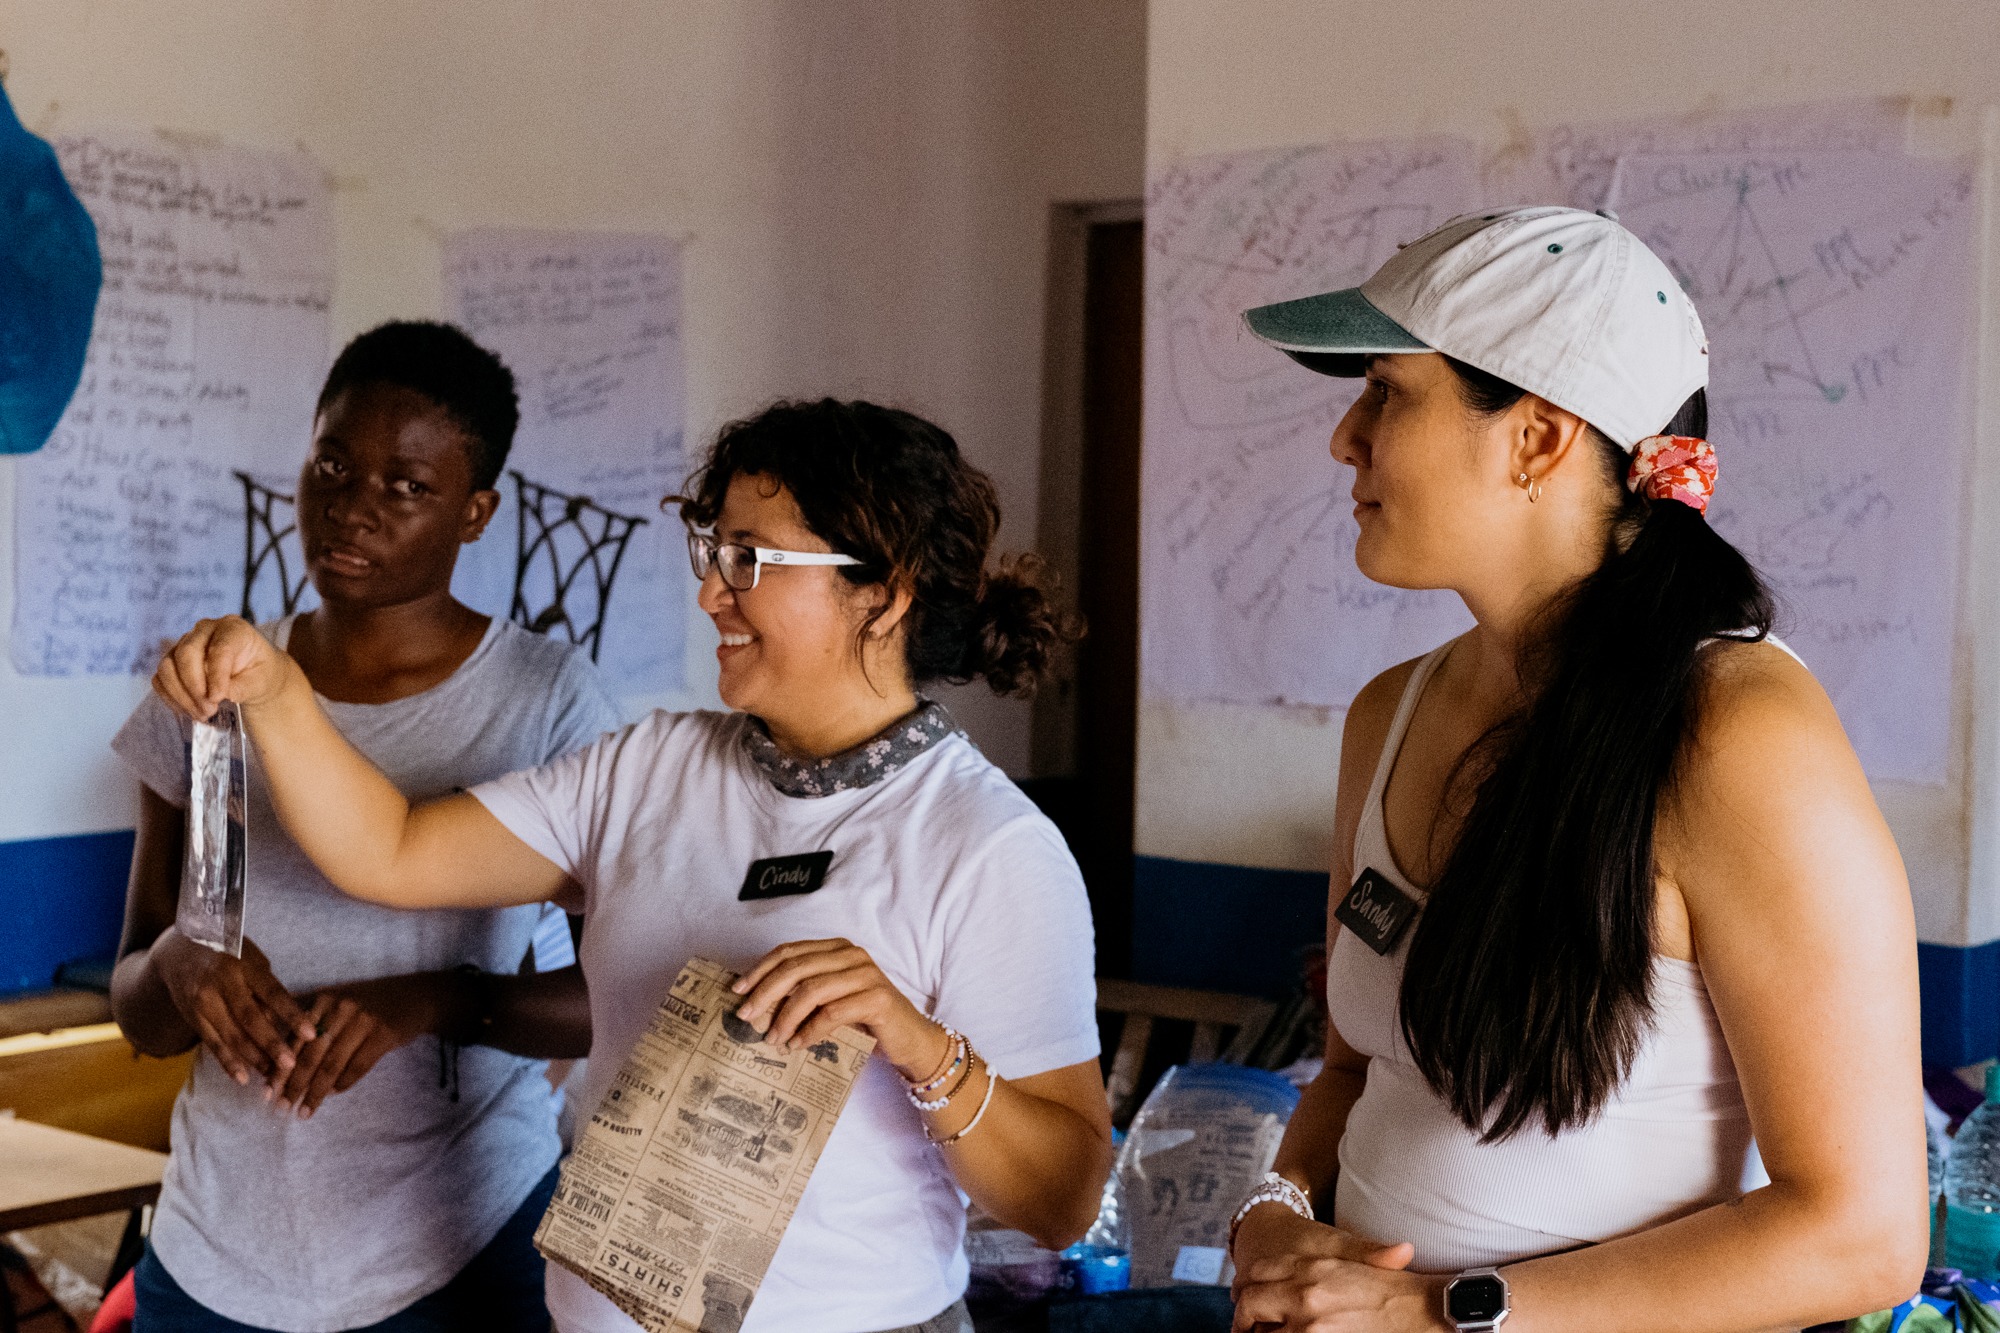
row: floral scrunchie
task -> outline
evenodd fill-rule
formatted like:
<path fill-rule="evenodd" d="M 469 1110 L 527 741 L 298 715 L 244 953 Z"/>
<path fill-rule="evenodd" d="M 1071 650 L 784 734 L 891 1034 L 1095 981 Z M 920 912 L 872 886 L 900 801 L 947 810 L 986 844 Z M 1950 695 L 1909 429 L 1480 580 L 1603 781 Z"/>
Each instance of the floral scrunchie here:
<path fill-rule="evenodd" d="M 1707 440 L 1695 437 L 1657 435 L 1640 440 L 1634 449 L 1627 481 L 1628 488 L 1653 500 L 1673 500 L 1687 505 L 1700 513 L 1704 513 L 1714 492 L 1718 471 L 1717 456 Z"/>

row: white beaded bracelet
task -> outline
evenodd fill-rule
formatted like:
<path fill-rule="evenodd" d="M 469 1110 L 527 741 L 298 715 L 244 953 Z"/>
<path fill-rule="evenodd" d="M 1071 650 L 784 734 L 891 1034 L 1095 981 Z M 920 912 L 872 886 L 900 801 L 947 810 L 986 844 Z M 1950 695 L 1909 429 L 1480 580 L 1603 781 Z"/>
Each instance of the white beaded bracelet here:
<path fill-rule="evenodd" d="M 1310 1221 L 1316 1220 L 1309 1197 L 1303 1189 L 1288 1178 L 1274 1171 L 1265 1174 L 1239 1207 L 1231 1221 L 1228 1234 L 1228 1249 L 1233 1252 L 1234 1240 L 1242 1222 L 1254 1208 L 1265 1203 L 1281 1203 L 1300 1217 Z"/>
<path fill-rule="evenodd" d="M 941 1140 L 931 1139 L 932 1143 L 940 1148 L 954 1144 L 964 1139 L 979 1125 L 992 1101 L 999 1079 L 990 1066 L 985 1064 L 982 1057 L 981 1064 L 987 1074 L 987 1085 L 979 1106 L 971 1120 L 959 1130 Z M 925 1126 L 926 1137 L 930 1139 L 929 1128 Z"/>

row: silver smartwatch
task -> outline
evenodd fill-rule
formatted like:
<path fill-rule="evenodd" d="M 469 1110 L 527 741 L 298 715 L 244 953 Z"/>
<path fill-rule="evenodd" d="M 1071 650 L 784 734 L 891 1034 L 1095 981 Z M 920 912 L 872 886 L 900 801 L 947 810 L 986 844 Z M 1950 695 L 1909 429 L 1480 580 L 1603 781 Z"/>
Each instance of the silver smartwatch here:
<path fill-rule="evenodd" d="M 1489 1333 L 1500 1328 L 1510 1314 L 1510 1289 L 1496 1267 L 1482 1267 L 1463 1271 L 1444 1288 L 1444 1311 L 1447 1321 L 1461 1333 Z"/>

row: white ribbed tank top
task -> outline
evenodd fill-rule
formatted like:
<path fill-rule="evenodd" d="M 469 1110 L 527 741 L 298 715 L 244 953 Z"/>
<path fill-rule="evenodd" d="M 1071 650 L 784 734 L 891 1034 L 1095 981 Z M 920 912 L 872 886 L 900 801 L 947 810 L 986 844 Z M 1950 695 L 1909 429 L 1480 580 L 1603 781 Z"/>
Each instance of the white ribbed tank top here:
<path fill-rule="evenodd" d="M 1417 1271 L 1442 1272 L 1509 1262 L 1644 1230 L 1738 1195 L 1752 1143 L 1737 1075 L 1698 967 L 1685 961 L 1656 957 L 1653 984 L 1654 1021 L 1627 1080 L 1591 1124 L 1553 1138 L 1534 1125 L 1499 1143 L 1481 1144 L 1424 1081 L 1400 1035 L 1396 1007 L 1412 926 L 1386 958 L 1342 930 L 1329 963 L 1328 996 L 1331 1019 L 1344 1042 L 1369 1058 L 1365 1089 L 1350 1115 L 1340 1146 L 1335 1218 L 1339 1226 L 1385 1243 L 1412 1242 Z M 1361 814 L 1354 847 L 1354 874 L 1372 868 L 1418 899 L 1423 896 L 1395 863 L 1384 826 L 1383 793 L 1418 700 L 1448 645 L 1426 656 L 1412 673 L 1389 731 Z"/>

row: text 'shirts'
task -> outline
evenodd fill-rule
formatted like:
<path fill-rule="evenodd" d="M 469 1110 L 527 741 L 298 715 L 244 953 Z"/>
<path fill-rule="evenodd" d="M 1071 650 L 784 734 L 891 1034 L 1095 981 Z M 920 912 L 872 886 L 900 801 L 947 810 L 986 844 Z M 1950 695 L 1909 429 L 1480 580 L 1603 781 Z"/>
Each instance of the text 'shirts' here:
<path fill-rule="evenodd" d="M 1394 949 L 1416 912 L 1419 903 L 1370 867 L 1364 870 L 1335 910 L 1336 919 L 1378 954 L 1386 956 Z"/>
<path fill-rule="evenodd" d="M 756 1029 L 736 1016 L 735 973 L 698 958 L 683 969 L 632 1053 L 619 1070 L 569 1160 L 534 1242 L 548 1258 L 578 1274 L 652 1333 L 732 1333 L 739 1328 L 852 1086 L 875 1043 L 850 1027 L 797 1052 L 770 1046 Z"/>

